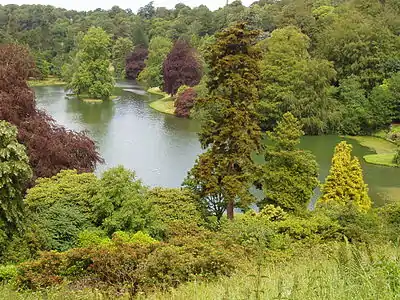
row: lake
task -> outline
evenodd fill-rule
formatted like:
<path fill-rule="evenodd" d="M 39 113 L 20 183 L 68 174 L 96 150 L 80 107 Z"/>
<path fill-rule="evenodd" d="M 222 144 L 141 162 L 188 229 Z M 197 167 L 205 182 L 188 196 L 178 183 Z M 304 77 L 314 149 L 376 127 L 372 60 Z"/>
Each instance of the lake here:
<path fill-rule="evenodd" d="M 194 163 L 197 156 L 201 151 L 196 132 L 199 128 L 198 124 L 192 120 L 178 118 L 158 112 L 148 106 L 151 96 L 141 93 L 137 94 L 132 92 L 141 88 L 129 82 L 121 82 L 117 85 L 121 88 L 131 89 L 131 92 L 122 92 L 121 97 L 114 101 L 107 101 L 100 103 L 88 103 L 72 98 L 67 99 L 63 87 L 56 86 L 40 87 L 35 87 L 38 107 L 48 112 L 56 121 L 69 129 L 78 130 L 86 130 L 91 137 L 96 141 L 102 156 L 105 160 L 105 164 L 99 166 L 95 172 L 99 173 L 113 166 L 122 165 L 135 171 L 137 175 L 148 186 L 178 187 Z M 366 164 L 362 159 L 362 155 L 373 153 L 367 148 L 363 147 L 353 140 L 348 140 L 353 146 L 353 154 L 361 158 L 365 181 L 369 184 L 370 194 L 377 206 L 391 200 L 400 200 L 400 168 L 393 168 Z M 342 138 L 335 136 L 307 136 L 302 139 L 301 147 L 310 150 L 316 155 L 320 168 L 320 179 L 323 180 L 328 173 L 330 165 L 334 147 Z"/>

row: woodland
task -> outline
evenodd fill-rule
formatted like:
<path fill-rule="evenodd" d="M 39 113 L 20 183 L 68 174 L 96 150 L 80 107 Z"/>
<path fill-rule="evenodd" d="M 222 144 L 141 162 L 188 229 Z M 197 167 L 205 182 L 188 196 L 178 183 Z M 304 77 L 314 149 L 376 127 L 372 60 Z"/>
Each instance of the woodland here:
<path fill-rule="evenodd" d="M 203 5 L 192 8 L 180 3 L 173 10 L 155 6 L 151 2 L 136 12 L 119 8 L 81 12 L 40 5 L 0 5 L 0 299 L 376 299 L 396 299 L 400 293 L 400 202 L 392 201 L 378 207 L 370 197 L 359 158 L 352 154 L 352 145 L 344 141 L 336 145 L 328 175 L 322 183 L 319 179 L 319 167 L 314 154 L 299 147 L 303 135 L 377 136 L 398 147 L 385 164 L 399 168 L 400 74 L 400 2 L 369 0 L 299 0 L 261 1 L 246 7 L 237 0 L 213 12 Z M 98 176 L 94 172 L 103 161 L 96 144 L 85 132 L 76 132 L 60 125 L 47 113 L 37 108 L 33 85 L 58 83 L 76 97 L 88 100 L 115 101 L 115 82 L 121 79 L 135 80 L 151 93 L 157 93 L 177 117 L 197 119 L 201 126 L 198 137 L 203 150 L 179 188 L 148 187 L 132 171 L 120 166 L 108 169 Z M 254 153 L 263 158 L 261 164 L 254 161 Z M 262 196 L 256 197 L 253 190 L 258 190 Z M 321 191 L 315 200 L 315 189 Z"/>

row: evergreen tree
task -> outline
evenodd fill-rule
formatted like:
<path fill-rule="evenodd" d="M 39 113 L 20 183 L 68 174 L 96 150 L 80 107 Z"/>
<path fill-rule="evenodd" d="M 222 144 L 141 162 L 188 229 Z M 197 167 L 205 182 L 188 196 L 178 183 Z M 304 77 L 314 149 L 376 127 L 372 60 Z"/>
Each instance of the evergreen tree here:
<path fill-rule="evenodd" d="M 314 189 L 318 186 L 318 166 L 315 157 L 310 152 L 299 149 L 300 137 L 304 135 L 300 121 L 295 118 L 290 112 L 284 114 L 282 119 L 278 122 L 273 131 L 268 133 L 268 135 L 272 143 L 266 146 L 265 155 L 265 165 L 262 166 L 259 182 L 262 186 L 265 197 L 258 205 L 262 207 L 266 204 L 272 204 L 281 207 L 286 210 L 292 211 L 305 209 L 313 194 Z"/>
<path fill-rule="evenodd" d="M 363 212 L 371 208 L 371 200 L 368 195 L 368 188 L 363 179 L 362 169 L 359 160 L 351 155 L 352 146 L 343 141 L 337 145 L 332 159 L 332 163 L 329 174 L 327 177 L 322 189 L 322 195 L 319 201 L 321 203 L 339 205 L 341 206 L 352 205 Z"/>
<path fill-rule="evenodd" d="M 250 154 L 260 149 L 261 133 L 255 107 L 258 100 L 258 93 L 257 86 L 259 77 L 258 61 L 261 52 L 253 45 L 260 32 L 247 29 L 246 23 L 238 23 L 233 26 L 217 34 L 216 41 L 212 47 L 207 58 L 210 70 L 208 84 L 209 96 L 197 102 L 196 109 L 202 110 L 207 117 L 202 122 L 202 128 L 199 136 L 202 147 L 208 151 L 200 155 L 189 177 L 194 180 L 196 186 L 201 190 L 200 194 L 203 198 L 207 195 L 223 195 L 218 199 L 227 204 L 227 212 L 228 218 L 233 219 L 235 202 L 245 205 L 252 198 L 249 189 L 252 183 L 252 174 L 254 165 Z"/>
<path fill-rule="evenodd" d="M 77 64 L 78 66 L 72 77 L 71 82 L 67 85 L 77 94 L 83 94 L 87 93 L 90 97 L 99 98 L 108 98 L 112 92 L 114 84 L 114 80 L 109 70 L 110 62 L 110 52 L 109 48 L 110 42 L 110 37 L 102 28 L 92 27 L 88 31 L 79 44 L 79 50 L 76 56 Z"/>
<path fill-rule="evenodd" d="M 19 226 L 23 201 L 23 193 L 27 183 L 32 176 L 32 171 L 29 165 L 29 160 L 25 151 L 25 147 L 17 141 L 17 128 L 6 121 L 0 121 L 0 232 L 2 227 L 5 226 L 6 231 Z"/>

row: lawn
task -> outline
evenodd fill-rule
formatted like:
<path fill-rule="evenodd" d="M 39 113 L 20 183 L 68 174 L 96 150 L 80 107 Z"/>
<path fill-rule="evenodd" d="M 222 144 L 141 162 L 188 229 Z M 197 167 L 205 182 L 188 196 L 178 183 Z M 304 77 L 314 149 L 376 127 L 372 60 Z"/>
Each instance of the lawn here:
<path fill-rule="evenodd" d="M 156 88 L 152 88 L 148 89 L 148 93 L 160 96 L 163 96 L 163 98 L 154 101 L 149 104 L 150 107 L 154 109 L 163 113 L 174 115 L 175 110 L 174 101 L 171 95 L 169 95 L 166 93 L 162 91 L 157 87 Z"/>
<path fill-rule="evenodd" d="M 67 83 L 55 77 L 48 77 L 48 78 L 41 80 L 29 80 L 28 83 L 29 86 L 32 87 L 49 86 L 64 85 Z"/>
<path fill-rule="evenodd" d="M 367 163 L 388 166 L 393 167 L 397 167 L 392 162 L 397 146 L 393 143 L 385 139 L 379 137 L 373 136 L 349 136 L 347 137 L 357 141 L 363 146 L 367 147 L 376 152 L 376 154 L 370 154 L 363 157 Z"/>

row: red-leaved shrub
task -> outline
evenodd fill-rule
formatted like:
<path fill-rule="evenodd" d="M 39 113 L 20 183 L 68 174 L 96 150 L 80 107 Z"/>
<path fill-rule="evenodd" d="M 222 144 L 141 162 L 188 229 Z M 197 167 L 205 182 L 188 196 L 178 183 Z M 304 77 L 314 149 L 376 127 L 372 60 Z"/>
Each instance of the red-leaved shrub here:
<path fill-rule="evenodd" d="M 194 106 L 197 95 L 196 91 L 192 88 L 187 88 L 186 90 L 181 93 L 178 93 L 176 100 L 174 106 L 175 104 L 176 109 L 175 110 L 175 115 L 179 117 L 187 118 L 190 117 L 190 111 L 193 107 Z"/>

